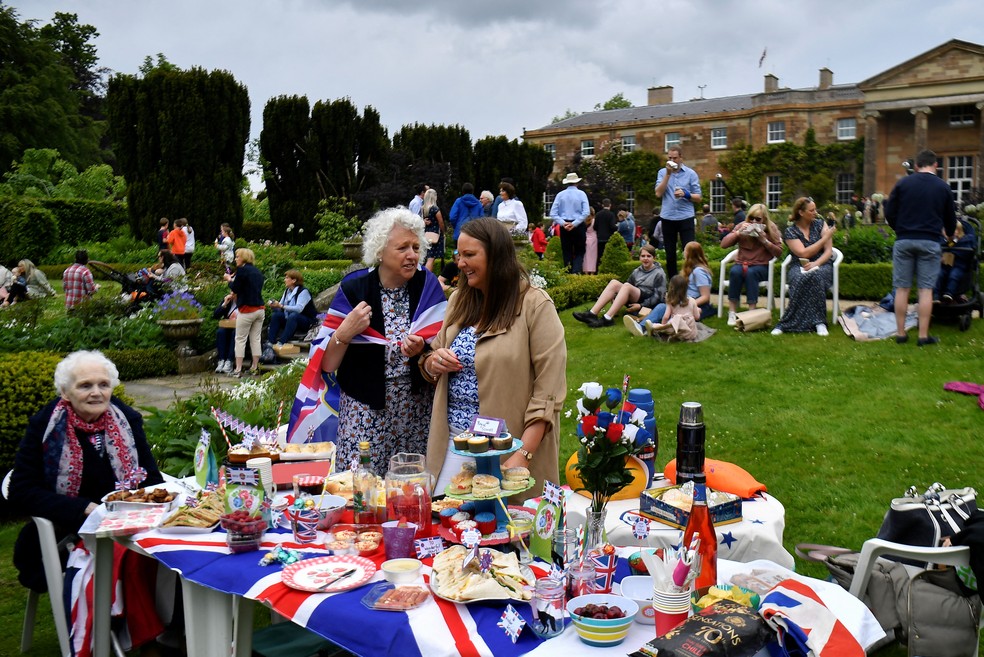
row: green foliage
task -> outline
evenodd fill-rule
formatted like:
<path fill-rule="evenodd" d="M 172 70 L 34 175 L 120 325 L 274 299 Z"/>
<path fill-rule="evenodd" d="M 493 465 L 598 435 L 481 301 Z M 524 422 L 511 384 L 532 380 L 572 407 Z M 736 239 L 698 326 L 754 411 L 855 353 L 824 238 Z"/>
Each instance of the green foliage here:
<path fill-rule="evenodd" d="M 125 195 L 125 183 L 122 177 L 114 176 L 111 166 L 104 164 L 90 166 L 80 173 L 71 163 L 61 158 L 57 149 L 27 149 L 19 161 L 15 161 L 10 171 L 4 174 L 4 182 L 0 187 L 0 195 L 22 195 L 41 198 L 82 199 L 97 201 L 108 200 L 122 200 Z"/>
<path fill-rule="evenodd" d="M 142 79 L 129 75 L 116 75 L 110 80 L 106 100 L 111 136 L 119 167 L 129 184 L 128 205 L 131 227 L 135 235 L 148 241 L 156 234 L 161 216 L 172 218 L 186 217 L 201 236 L 217 235 L 220 223 L 227 222 L 236 230 L 242 222 L 241 184 L 245 147 L 249 131 L 249 98 L 246 88 L 225 71 L 207 72 L 197 67 L 187 71 L 169 70 L 161 66 L 150 70 Z"/>
<path fill-rule="evenodd" d="M 579 116 L 581 114 L 569 108 L 567 108 L 563 114 L 554 116 L 551 120 L 551 124 L 558 123 L 565 120 Z"/>
<path fill-rule="evenodd" d="M 244 222 L 240 230 L 240 235 L 243 240 L 250 242 L 273 242 L 273 223 L 248 222 Z"/>
<path fill-rule="evenodd" d="M 311 292 L 312 296 L 316 296 L 323 291 L 335 285 L 341 281 L 342 277 L 342 270 L 324 270 L 320 271 L 308 270 L 303 270 L 304 282 L 305 287 Z"/>
<path fill-rule="evenodd" d="M 103 352 L 118 368 L 121 381 L 129 381 L 140 379 L 167 376 L 176 374 L 178 370 L 177 358 L 173 350 L 165 347 L 157 347 L 146 349 L 107 349 Z"/>
<path fill-rule="evenodd" d="M 547 245 L 547 249 L 545 254 L 545 258 L 557 263 L 563 263 L 563 255 L 561 243 L 559 237 L 549 237 Z"/>
<path fill-rule="evenodd" d="M 298 258 L 304 261 L 318 261 L 337 260 L 343 258 L 343 248 L 338 244 L 331 244 L 321 241 L 314 241 L 301 246 L 297 250 Z"/>
<path fill-rule="evenodd" d="M 547 290 L 558 310 L 562 310 L 580 305 L 589 302 L 593 303 L 605 288 L 611 278 L 610 276 L 594 275 L 580 275 L 578 276 L 568 276 L 565 282 Z"/>
<path fill-rule="evenodd" d="M 313 231 L 317 228 L 314 219 L 320 194 L 318 175 L 319 162 L 315 136 L 312 130 L 308 98 L 301 96 L 279 96 L 268 100 L 263 112 L 263 123 L 259 145 L 272 224 L 278 225 L 285 234 L 288 225 Z"/>
<path fill-rule="evenodd" d="M 623 92 L 619 92 L 603 103 L 597 103 L 594 107 L 594 111 L 604 110 L 623 109 L 632 108 L 633 104 L 625 97 Z"/>
<path fill-rule="evenodd" d="M 125 226 L 127 222 L 127 212 L 125 206 L 111 201 L 71 199 L 46 199 L 41 202 L 42 206 L 51 211 L 59 228 L 59 235 L 61 242 L 70 247 L 87 242 L 102 242 L 111 239 L 117 232 L 120 226 Z"/>
<path fill-rule="evenodd" d="M 48 300 L 38 300 L 14 306 L 4 317 L 5 321 L 10 320 L 0 332 L 0 354 L 28 350 L 47 350 L 67 353 L 80 349 L 101 349 L 153 348 L 165 344 L 160 328 L 153 319 L 151 310 L 146 308 L 130 317 L 118 317 L 111 315 L 93 316 L 83 313 L 67 317 L 59 313 L 53 318 L 46 317 L 49 313 L 39 312 L 32 317 L 27 317 L 20 313 L 57 305 L 61 306 L 61 299 Z"/>
<path fill-rule="evenodd" d="M 181 477 L 193 471 L 193 455 L 202 427 L 209 431 L 220 462 L 226 451 L 225 441 L 210 411 L 212 407 L 220 408 L 249 424 L 266 427 L 274 427 L 281 401 L 289 402 L 294 396 L 304 368 L 304 363 L 296 362 L 279 369 L 272 375 L 257 381 L 245 382 L 233 390 L 222 390 L 214 379 L 205 378 L 202 392 L 186 400 L 176 402 L 166 410 L 147 408 L 150 414 L 145 420 L 145 429 L 155 457 L 161 469 Z M 229 432 L 234 443 L 238 441 L 235 432 Z"/>
<path fill-rule="evenodd" d="M 337 244 L 357 234 L 361 228 L 362 223 L 356 213 L 356 205 L 347 199 L 336 197 L 330 197 L 320 201 L 318 205 L 318 211 L 315 217 L 318 226 L 317 237 L 322 243 Z"/>
<path fill-rule="evenodd" d="M 864 141 L 860 139 L 823 145 L 817 144 L 811 130 L 807 132 L 803 146 L 789 142 L 768 145 L 755 151 L 748 144 L 736 144 L 720 161 L 721 166 L 727 173 L 729 186 L 735 194 L 743 196 L 751 203 L 759 202 L 765 196 L 763 187 L 766 174 L 780 174 L 782 178 L 782 204 L 789 205 L 799 196 L 811 196 L 821 208 L 832 200 L 835 192 L 835 180 L 838 173 L 854 173 L 856 189 L 863 189 L 863 163 Z"/>
<path fill-rule="evenodd" d="M 451 199 L 457 197 L 464 182 L 473 182 L 473 149 L 470 135 L 467 129 L 459 125 L 426 125 L 415 123 L 411 125 L 405 125 L 393 136 L 393 149 L 404 153 L 411 157 L 415 167 L 437 167 L 443 170 L 444 175 L 437 177 L 424 177 L 419 180 L 425 182 L 437 190 L 439 199 Z M 526 196 L 525 190 L 521 193 Z"/>
<path fill-rule="evenodd" d="M 841 298 L 848 299 L 879 300 L 886 294 L 894 289 L 892 283 L 892 263 L 862 264 L 846 264 L 846 258 L 839 268 L 839 293 Z"/>
<path fill-rule="evenodd" d="M 128 236 L 116 236 L 104 242 L 81 241 L 76 243 L 64 242 L 50 251 L 44 262 L 68 264 L 73 262 L 76 249 L 85 248 L 88 252 L 90 261 L 102 262 L 123 273 L 133 273 L 155 261 L 158 254 L 157 247 Z M 207 257 L 207 249 L 212 247 L 197 246 L 195 253 L 196 262 Z M 60 278 L 64 265 L 56 274 Z M 97 280 L 101 275 L 94 271 Z M 128 228 L 124 227 L 123 231 L 129 233 Z M 217 258 L 213 251 L 213 260 Z M 51 275 L 46 268 L 46 274 Z"/>
<path fill-rule="evenodd" d="M 62 357 L 52 353 L 24 351 L 20 353 L 0 353 L 0 371 L 4 371 L 4 385 L 0 387 L 0 471 L 7 471 L 13 464 L 13 457 L 17 447 L 22 439 L 30 417 L 55 396 L 52 382 L 55 367 Z"/>
<path fill-rule="evenodd" d="M 844 261 L 852 264 L 869 263 L 891 262 L 894 235 L 891 231 L 879 226 L 864 226 L 855 228 L 848 231 L 839 230 L 834 235 L 834 246 L 844 252 Z"/>
<path fill-rule="evenodd" d="M 627 186 L 632 188 L 637 203 L 656 203 L 655 180 L 657 171 L 662 165 L 661 157 L 654 152 L 638 149 L 625 154 L 618 148 L 606 153 L 604 157 L 606 164 L 614 173 L 623 186 Z"/>
<path fill-rule="evenodd" d="M 547 180 L 553 168 L 553 161 L 551 156 L 539 146 L 516 140 L 509 140 L 503 136 L 489 136 L 477 141 L 474 146 L 474 182 L 477 196 L 481 190 L 488 190 L 497 196 L 499 183 L 503 177 L 513 178 L 519 196 L 531 221 L 535 222 L 538 217 L 543 217 L 549 209 L 542 206 L 543 195 L 547 188 Z M 452 197 L 458 195 L 456 190 Z"/>
<path fill-rule="evenodd" d="M 271 223 L 269 200 L 266 195 L 261 199 L 255 198 L 249 193 L 245 193 L 241 195 L 243 211 L 243 224 L 254 223 Z"/>
<path fill-rule="evenodd" d="M 609 239 L 606 246 L 599 265 L 598 272 L 604 274 L 614 274 L 619 275 L 623 271 L 625 263 L 631 260 L 631 255 L 625 242 L 621 234 L 616 232 Z"/>
<path fill-rule="evenodd" d="M 0 63 L 0 114 L 3 118 L 3 128 L 0 140 L 0 172 L 6 172 L 26 149 L 56 149 L 77 169 L 103 161 L 99 145 L 102 129 L 100 125 L 82 112 L 82 94 L 72 68 L 66 64 L 61 45 L 34 26 L 34 21 L 20 21 L 15 8 L 0 4 L 0 32 L 3 45 Z M 81 34 L 83 41 L 89 36 Z"/>
<path fill-rule="evenodd" d="M 59 233 L 54 214 L 37 201 L 24 197 L 18 198 L 0 198 L 0 233 L 3 237 L 0 241 L 0 262 L 16 262 L 22 259 L 28 259 L 37 264 L 43 261 L 44 256 L 59 242 Z"/>

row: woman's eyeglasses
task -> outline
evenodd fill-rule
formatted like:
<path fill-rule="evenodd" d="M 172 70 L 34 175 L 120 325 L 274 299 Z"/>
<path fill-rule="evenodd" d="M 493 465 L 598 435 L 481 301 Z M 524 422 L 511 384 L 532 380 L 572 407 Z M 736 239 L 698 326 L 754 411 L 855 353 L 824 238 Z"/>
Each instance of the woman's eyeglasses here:
<path fill-rule="evenodd" d="M 745 218 L 747 221 L 752 222 L 762 223 L 764 222 L 764 218 L 760 216 L 749 216 Z"/>

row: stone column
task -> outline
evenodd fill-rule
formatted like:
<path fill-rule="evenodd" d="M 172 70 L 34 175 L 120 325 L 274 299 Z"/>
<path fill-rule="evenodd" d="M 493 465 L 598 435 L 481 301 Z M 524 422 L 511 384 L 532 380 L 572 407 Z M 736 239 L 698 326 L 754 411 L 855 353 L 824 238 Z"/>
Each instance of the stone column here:
<path fill-rule="evenodd" d="M 862 194 L 868 198 L 877 191 L 877 159 L 878 137 L 878 120 L 881 116 L 879 111 L 862 111 L 862 116 L 865 121 L 865 139 L 863 161 L 863 173 L 864 181 Z"/>
<path fill-rule="evenodd" d="M 975 105 L 979 113 L 978 121 L 979 129 L 979 140 L 977 158 L 977 168 L 976 166 L 977 177 L 973 183 L 974 187 L 980 189 L 984 183 L 984 177 L 981 173 L 981 165 L 984 164 L 984 101 L 980 101 Z"/>
<path fill-rule="evenodd" d="M 914 115 L 915 119 L 914 140 L 915 154 L 927 148 L 928 118 L 932 111 L 930 107 L 926 106 L 921 106 L 910 109 L 910 113 Z"/>

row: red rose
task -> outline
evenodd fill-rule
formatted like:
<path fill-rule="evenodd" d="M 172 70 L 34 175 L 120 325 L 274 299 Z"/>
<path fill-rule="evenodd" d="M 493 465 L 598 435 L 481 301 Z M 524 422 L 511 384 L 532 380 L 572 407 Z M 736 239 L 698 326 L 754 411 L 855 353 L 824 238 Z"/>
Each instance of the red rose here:
<path fill-rule="evenodd" d="M 624 428 L 624 425 L 619 423 L 611 423 L 608 427 L 606 433 L 607 438 L 613 443 L 617 442 L 621 439 Z"/>
<path fill-rule="evenodd" d="M 596 415 L 587 415 L 581 419 L 581 429 L 584 436 L 589 438 L 593 436 L 596 430 L 598 419 Z"/>

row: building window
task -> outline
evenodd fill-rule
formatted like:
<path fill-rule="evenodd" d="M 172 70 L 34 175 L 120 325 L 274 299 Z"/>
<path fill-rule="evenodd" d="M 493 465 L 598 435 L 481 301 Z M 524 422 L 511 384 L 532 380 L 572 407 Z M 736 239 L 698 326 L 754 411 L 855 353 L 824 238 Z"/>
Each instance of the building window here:
<path fill-rule="evenodd" d="M 711 149 L 720 149 L 727 148 L 727 128 L 711 128 Z"/>
<path fill-rule="evenodd" d="M 681 138 L 679 132 L 670 132 L 665 134 L 665 146 L 664 150 L 667 152 L 672 148 L 680 146 Z"/>
<path fill-rule="evenodd" d="M 549 216 L 555 196 L 556 195 L 548 192 L 544 192 L 543 197 L 543 201 L 544 215 L 545 217 Z"/>
<path fill-rule="evenodd" d="M 852 173 L 841 173 L 837 175 L 836 186 L 836 202 L 839 204 L 846 204 L 850 203 L 855 192 L 855 175 Z"/>
<path fill-rule="evenodd" d="M 710 193 L 710 202 L 711 212 L 721 213 L 726 211 L 727 203 L 726 189 L 722 180 L 715 179 L 711 180 L 709 189 Z"/>
<path fill-rule="evenodd" d="M 950 156 L 946 158 L 947 165 L 946 178 L 953 192 L 955 200 L 959 206 L 970 201 L 972 188 L 974 168 L 974 158 L 970 156 Z"/>
<path fill-rule="evenodd" d="M 556 160 L 556 148 L 554 143 L 548 143 L 543 145 L 544 150 L 549 153 L 552 159 Z"/>
<path fill-rule="evenodd" d="M 950 107 L 949 125 L 952 127 L 959 127 L 963 126 L 974 125 L 975 110 L 974 105 L 959 105 Z"/>
<path fill-rule="evenodd" d="M 780 204 L 782 192 L 782 180 L 780 175 L 770 175 L 766 177 L 766 201 L 767 207 L 771 210 L 777 209 Z"/>
<path fill-rule="evenodd" d="M 777 121 L 773 122 L 769 122 L 767 129 L 767 143 L 771 144 L 774 143 L 783 143 L 786 139 L 786 130 L 784 121 Z"/>
<path fill-rule="evenodd" d="M 634 190 L 631 185 L 624 186 L 624 191 L 626 199 L 626 208 L 629 213 L 634 214 L 635 208 L 635 201 Z"/>
<path fill-rule="evenodd" d="M 853 140 L 856 138 L 857 130 L 856 119 L 854 118 L 837 119 L 837 140 Z"/>
<path fill-rule="evenodd" d="M 621 145 L 622 153 L 628 153 L 633 152 L 636 148 L 636 139 L 634 135 L 630 135 L 626 136 L 621 136 Z"/>
<path fill-rule="evenodd" d="M 594 144 L 594 140 L 581 140 L 581 153 L 582 157 L 593 157 L 595 149 Z"/>

